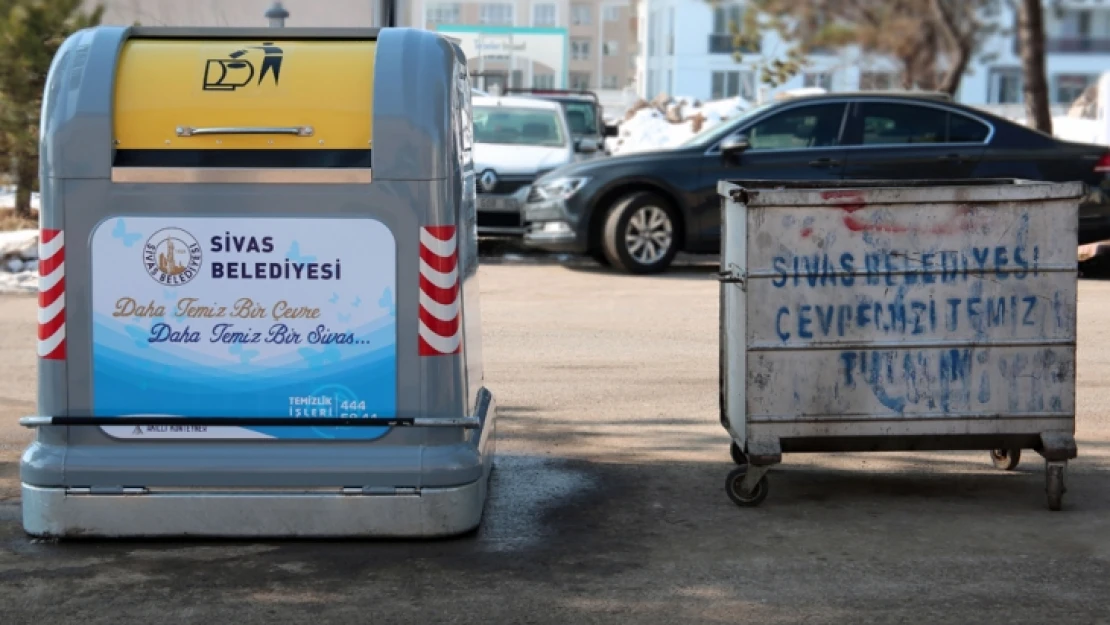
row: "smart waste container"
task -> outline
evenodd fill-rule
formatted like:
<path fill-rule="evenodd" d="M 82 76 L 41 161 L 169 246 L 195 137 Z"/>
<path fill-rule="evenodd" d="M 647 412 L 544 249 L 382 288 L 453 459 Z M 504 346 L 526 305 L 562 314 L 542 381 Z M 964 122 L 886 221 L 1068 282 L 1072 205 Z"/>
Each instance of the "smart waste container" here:
<path fill-rule="evenodd" d="M 63 44 L 48 74 L 43 113 L 38 415 L 21 420 L 38 431 L 21 462 L 24 531 L 41 536 L 434 536 L 464 533 L 480 524 L 493 459 L 495 402 L 483 383 L 478 293 L 470 96 L 464 55 L 451 41 L 421 30 L 171 29 L 100 27 L 76 33 Z"/>
<path fill-rule="evenodd" d="M 1050 509 L 1061 508 L 1066 462 L 1076 457 L 1075 420 L 1077 213 L 1083 186 L 1011 180 L 901 181 L 722 181 L 719 185 L 724 225 L 721 271 L 721 422 L 733 438 L 732 457 L 741 466 L 728 474 L 726 492 L 738 506 L 758 505 L 768 494 L 767 470 L 786 452 L 989 450 L 998 468 L 1014 469 L 1022 449 L 1034 449 L 1046 459 L 1046 495 Z"/>

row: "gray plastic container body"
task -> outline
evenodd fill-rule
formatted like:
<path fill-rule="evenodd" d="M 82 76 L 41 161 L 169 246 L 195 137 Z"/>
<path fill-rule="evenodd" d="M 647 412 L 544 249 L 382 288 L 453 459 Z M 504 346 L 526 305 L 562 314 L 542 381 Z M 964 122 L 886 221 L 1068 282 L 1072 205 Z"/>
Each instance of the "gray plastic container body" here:
<path fill-rule="evenodd" d="M 381 392 L 338 396 L 326 406 L 328 391 L 277 415 L 251 408 L 249 388 L 236 389 L 238 371 L 252 381 L 251 357 L 266 357 L 280 347 L 260 343 L 229 346 L 243 366 L 227 364 L 227 385 L 215 378 L 212 394 L 198 393 L 188 378 L 165 392 L 176 404 L 143 413 L 179 416 L 183 405 L 193 406 L 188 416 L 305 417 L 304 427 L 43 425 L 21 462 L 25 531 L 36 536 L 434 536 L 468 532 L 480 523 L 494 450 L 495 402 L 483 385 L 469 99 L 465 60 L 457 45 L 423 30 L 158 30 L 100 27 L 74 34 L 59 51 L 48 78 L 42 121 L 42 243 L 44 262 L 40 312 L 38 415 L 49 417 L 112 417 L 109 398 L 132 383 L 137 397 L 149 392 L 154 380 L 176 375 L 173 363 L 134 364 L 125 358 L 110 385 L 101 324 L 104 292 L 124 288 L 112 280 L 114 249 L 135 244 L 119 258 L 139 260 L 140 248 L 156 239 L 150 230 L 183 227 L 186 251 L 184 264 L 195 258 L 204 277 L 189 284 L 217 284 L 208 240 L 225 231 L 272 234 L 273 246 L 316 240 L 313 249 L 288 248 L 294 261 L 340 260 L 348 284 L 385 285 L 385 289 L 339 303 L 312 301 L 330 319 L 281 319 L 305 340 L 320 323 L 335 325 L 375 306 L 377 330 L 352 329 L 353 336 L 375 347 L 326 343 L 304 344 L 305 375 L 323 376 L 345 358 L 339 350 L 375 349 L 373 371 L 350 367 L 345 378 Z M 377 39 L 371 181 L 330 171 L 177 169 L 160 175 L 114 168 L 113 99 L 117 61 L 129 37 L 228 39 Z M 311 427 L 311 417 L 344 415 L 358 415 L 421 419 L 420 424 L 394 427 Z M 214 336 L 212 320 L 173 317 L 180 299 L 169 285 L 165 316 L 148 320 L 151 335 L 133 338 L 149 343 L 161 321 L 175 331 L 192 322 Z M 321 284 L 279 279 L 272 291 L 291 303 Z M 435 420 L 470 418 L 470 427 L 438 425 Z M 368 401 L 391 413 L 358 414 Z M 425 263 L 429 252 L 454 267 Z M 271 260 L 283 271 L 282 246 Z M 168 275 L 151 264 L 150 277 Z M 242 326 L 256 319 L 227 319 Z"/>

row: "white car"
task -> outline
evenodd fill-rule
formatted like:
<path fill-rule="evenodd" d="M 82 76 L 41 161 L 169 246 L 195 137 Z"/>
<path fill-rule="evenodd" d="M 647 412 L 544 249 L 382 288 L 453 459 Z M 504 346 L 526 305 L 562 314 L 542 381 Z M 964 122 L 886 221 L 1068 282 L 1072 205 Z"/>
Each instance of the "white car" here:
<path fill-rule="evenodd" d="M 473 121 L 474 161 L 476 176 L 478 234 L 482 236 L 522 235 L 523 231 L 521 211 L 532 182 L 538 177 L 561 166 L 596 154 L 600 147 L 592 140 L 580 141 L 576 149 L 562 106 L 556 102 L 526 97 L 474 96 L 471 101 Z"/>

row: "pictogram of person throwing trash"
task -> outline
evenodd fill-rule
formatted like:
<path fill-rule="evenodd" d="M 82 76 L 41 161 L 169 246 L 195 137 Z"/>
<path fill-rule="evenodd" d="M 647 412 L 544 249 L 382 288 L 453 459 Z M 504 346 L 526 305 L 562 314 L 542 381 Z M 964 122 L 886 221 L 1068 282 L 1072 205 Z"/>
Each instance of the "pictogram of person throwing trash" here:
<path fill-rule="evenodd" d="M 279 84 L 280 71 L 283 59 L 283 50 L 272 42 L 263 42 L 262 46 L 250 46 L 249 49 L 261 50 L 264 54 L 264 56 L 260 70 L 258 83 L 260 86 L 268 74 L 272 69 L 275 85 Z M 229 55 L 230 58 L 237 59 L 247 54 L 247 49 L 242 49 L 234 52 Z"/>

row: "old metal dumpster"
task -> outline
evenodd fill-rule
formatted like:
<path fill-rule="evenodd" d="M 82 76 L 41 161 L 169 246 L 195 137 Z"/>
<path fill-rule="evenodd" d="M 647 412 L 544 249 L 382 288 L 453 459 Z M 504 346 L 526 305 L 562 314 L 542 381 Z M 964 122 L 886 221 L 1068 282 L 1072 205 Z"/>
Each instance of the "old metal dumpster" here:
<path fill-rule="evenodd" d="M 737 465 L 726 481 L 726 492 L 738 506 L 758 505 L 768 494 L 767 470 L 789 452 L 989 450 L 996 467 L 1013 470 L 1023 449 L 1034 449 L 1046 459 L 1046 498 L 1052 511 L 1061 508 L 1066 462 L 1075 457 L 1075 389 L 1077 214 L 1082 185 L 1003 180 L 962 181 L 720 182 L 724 229 L 721 262 L 721 422 L 733 439 L 731 453 Z"/>
<path fill-rule="evenodd" d="M 38 431 L 21 462 L 23 528 L 39 536 L 439 536 L 471 531 L 481 521 L 494 452 L 495 403 L 482 374 L 470 91 L 459 46 L 434 33 L 409 29 L 163 29 L 100 27 L 75 33 L 61 48 L 48 75 L 43 118 L 38 414 L 21 420 Z"/>

